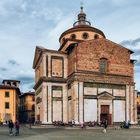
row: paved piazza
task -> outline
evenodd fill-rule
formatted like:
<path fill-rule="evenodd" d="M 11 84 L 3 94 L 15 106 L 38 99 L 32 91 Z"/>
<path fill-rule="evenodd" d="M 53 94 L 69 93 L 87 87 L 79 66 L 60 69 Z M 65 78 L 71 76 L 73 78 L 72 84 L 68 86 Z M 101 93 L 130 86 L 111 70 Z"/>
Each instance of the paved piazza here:
<path fill-rule="evenodd" d="M 71 129 L 53 128 L 34 128 L 30 129 L 26 127 L 22 126 L 20 132 L 20 136 L 10 136 L 8 133 L 8 128 L 6 127 L 0 127 L 0 140 L 16 140 L 20 139 L 25 140 L 93 140 L 91 139 L 96 140 L 140 140 L 140 129 L 131 129 L 125 130 L 127 129 L 113 130 L 107 130 L 107 132 L 106 134 L 102 133 L 102 129 L 83 129 L 85 130 L 77 129 Z"/>

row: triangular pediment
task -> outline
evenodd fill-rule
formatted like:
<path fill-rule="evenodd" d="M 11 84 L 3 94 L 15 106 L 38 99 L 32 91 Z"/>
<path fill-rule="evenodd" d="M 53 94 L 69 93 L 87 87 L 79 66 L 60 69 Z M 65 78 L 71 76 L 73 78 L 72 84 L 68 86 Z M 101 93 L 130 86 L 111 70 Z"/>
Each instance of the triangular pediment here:
<path fill-rule="evenodd" d="M 40 46 L 36 46 L 34 58 L 33 65 L 33 67 L 34 69 L 40 57 L 42 52 L 45 50 L 46 50 L 46 49 Z"/>
<path fill-rule="evenodd" d="M 113 95 L 106 91 L 104 91 L 100 93 L 97 95 L 98 100 L 99 99 L 111 100 L 115 97 Z"/>

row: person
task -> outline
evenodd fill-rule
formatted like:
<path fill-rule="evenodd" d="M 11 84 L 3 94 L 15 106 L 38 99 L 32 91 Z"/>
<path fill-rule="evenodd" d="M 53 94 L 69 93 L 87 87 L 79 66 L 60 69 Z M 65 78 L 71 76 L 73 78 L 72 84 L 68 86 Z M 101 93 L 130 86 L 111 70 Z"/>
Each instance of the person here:
<path fill-rule="evenodd" d="M 8 124 L 9 130 L 9 134 L 12 135 L 13 134 L 13 130 L 14 124 L 12 120 L 10 120 Z"/>
<path fill-rule="evenodd" d="M 15 136 L 19 135 L 19 131 L 20 125 L 18 119 L 15 123 L 15 127 L 16 133 L 15 131 Z"/>
<path fill-rule="evenodd" d="M 106 132 L 107 126 L 107 120 L 104 120 L 103 123 L 103 128 L 104 126 L 103 132 L 106 133 L 107 131 Z"/>
<path fill-rule="evenodd" d="M 0 123 L 0 125 L 3 125 L 3 122 L 1 118 Z"/>
<path fill-rule="evenodd" d="M 80 126 L 83 130 L 84 127 L 84 123 L 85 122 L 81 121 Z"/>
<path fill-rule="evenodd" d="M 75 124 L 75 122 L 73 118 L 72 120 L 72 126 L 76 125 Z"/>

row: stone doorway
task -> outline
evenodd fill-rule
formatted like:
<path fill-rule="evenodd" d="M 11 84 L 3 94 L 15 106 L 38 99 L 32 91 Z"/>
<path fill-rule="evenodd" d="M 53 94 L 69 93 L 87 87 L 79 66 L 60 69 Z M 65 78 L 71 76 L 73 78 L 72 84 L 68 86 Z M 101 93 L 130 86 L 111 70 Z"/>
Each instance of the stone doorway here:
<path fill-rule="evenodd" d="M 100 119 L 101 123 L 103 120 L 107 120 L 108 125 L 112 124 L 111 123 L 111 114 L 109 114 L 109 107 L 111 106 L 107 105 L 101 105 L 101 110 Z"/>

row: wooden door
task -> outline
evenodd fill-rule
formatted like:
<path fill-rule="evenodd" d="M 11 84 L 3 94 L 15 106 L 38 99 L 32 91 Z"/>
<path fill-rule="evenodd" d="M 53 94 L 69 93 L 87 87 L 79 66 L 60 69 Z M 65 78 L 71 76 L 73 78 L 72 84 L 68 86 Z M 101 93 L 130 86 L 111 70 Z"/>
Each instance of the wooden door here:
<path fill-rule="evenodd" d="M 107 120 L 107 122 L 110 126 L 111 123 L 111 120 L 112 116 L 113 115 L 109 114 L 109 105 L 101 105 L 101 112 L 100 117 L 100 121 Z"/>
<path fill-rule="evenodd" d="M 101 114 L 109 114 L 109 105 L 101 105 Z"/>

